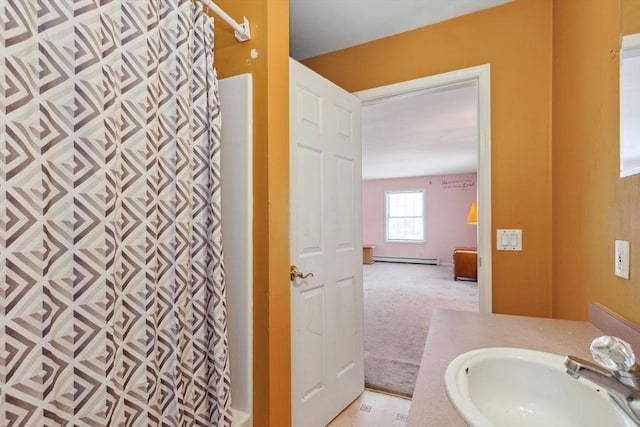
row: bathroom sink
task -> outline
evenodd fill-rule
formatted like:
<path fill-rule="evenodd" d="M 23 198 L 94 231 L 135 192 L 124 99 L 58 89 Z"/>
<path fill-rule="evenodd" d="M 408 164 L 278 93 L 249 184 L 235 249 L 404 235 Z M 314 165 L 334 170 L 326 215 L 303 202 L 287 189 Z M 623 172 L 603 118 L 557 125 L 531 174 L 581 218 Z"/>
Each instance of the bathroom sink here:
<path fill-rule="evenodd" d="M 519 427 L 540 426 L 612 427 L 621 426 L 636 426 L 605 391 L 583 378 L 575 379 L 568 375 L 563 364 L 564 356 L 520 348 L 484 348 L 462 354 L 450 363 L 445 374 L 445 384 L 448 397 L 457 411 L 469 425 L 478 427 L 499 426 Z"/>

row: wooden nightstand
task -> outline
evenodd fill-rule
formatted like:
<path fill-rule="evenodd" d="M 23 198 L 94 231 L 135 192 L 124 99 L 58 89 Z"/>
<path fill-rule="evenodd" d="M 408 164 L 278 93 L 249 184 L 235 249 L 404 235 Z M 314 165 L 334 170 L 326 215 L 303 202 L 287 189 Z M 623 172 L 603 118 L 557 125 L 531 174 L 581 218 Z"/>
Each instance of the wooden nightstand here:
<path fill-rule="evenodd" d="M 477 281 L 477 248 L 466 248 L 460 247 L 454 249 L 453 257 L 454 269 L 454 280 L 464 279 L 469 280 Z"/>
<path fill-rule="evenodd" d="M 363 264 L 372 264 L 374 263 L 373 256 L 373 250 L 375 247 L 375 245 L 369 245 L 363 244 Z"/>

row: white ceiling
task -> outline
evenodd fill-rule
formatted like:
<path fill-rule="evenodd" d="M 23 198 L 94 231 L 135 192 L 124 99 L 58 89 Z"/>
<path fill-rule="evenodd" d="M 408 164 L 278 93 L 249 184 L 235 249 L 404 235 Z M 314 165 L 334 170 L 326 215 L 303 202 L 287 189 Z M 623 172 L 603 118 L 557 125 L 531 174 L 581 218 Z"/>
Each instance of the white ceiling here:
<path fill-rule="evenodd" d="M 363 107 L 363 179 L 372 179 L 477 172 L 477 88 L 468 86 L 425 93 L 415 96 L 392 100 Z M 299 60 L 342 49 L 496 6 L 513 0 L 290 0 L 290 56 Z"/>
<path fill-rule="evenodd" d="M 290 0 L 290 56 L 299 60 L 326 53 L 407 31 L 506 3 L 513 0 Z"/>
<path fill-rule="evenodd" d="M 444 175 L 477 172 L 478 126 L 478 92 L 477 82 L 473 81 L 463 85 L 452 86 L 411 95 L 388 99 L 381 103 L 364 104 L 362 110 L 362 122 L 363 158 L 362 171 L 363 179 L 377 179 L 422 176 Z"/>

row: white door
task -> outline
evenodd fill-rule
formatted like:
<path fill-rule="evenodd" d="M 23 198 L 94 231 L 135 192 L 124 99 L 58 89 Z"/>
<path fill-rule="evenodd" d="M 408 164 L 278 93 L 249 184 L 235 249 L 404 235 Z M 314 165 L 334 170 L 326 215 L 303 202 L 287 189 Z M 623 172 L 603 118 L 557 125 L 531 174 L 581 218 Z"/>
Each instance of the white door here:
<path fill-rule="evenodd" d="M 292 427 L 323 427 L 364 390 L 361 192 L 361 149 L 360 100 L 294 60 L 290 59 L 290 191 L 291 203 L 290 226 L 291 264 L 296 266 L 301 275 L 314 274 L 306 278 L 296 277 L 291 282 L 292 409 Z"/>

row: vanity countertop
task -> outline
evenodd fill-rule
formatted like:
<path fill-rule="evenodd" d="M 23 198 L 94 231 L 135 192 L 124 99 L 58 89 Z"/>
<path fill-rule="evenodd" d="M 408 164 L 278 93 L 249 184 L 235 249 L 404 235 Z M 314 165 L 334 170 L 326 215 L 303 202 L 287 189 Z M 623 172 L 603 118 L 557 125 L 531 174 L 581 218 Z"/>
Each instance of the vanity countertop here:
<path fill-rule="evenodd" d="M 449 363 L 457 356 L 471 350 L 487 347 L 521 347 L 563 355 L 570 354 L 590 360 L 589 346 L 592 340 L 604 334 L 589 322 L 482 313 L 437 309 L 433 315 L 420 367 L 408 419 L 407 427 L 436 427 L 467 426 L 449 402 L 444 385 L 444 374 Z"/>

